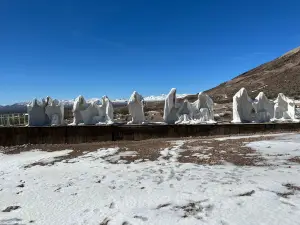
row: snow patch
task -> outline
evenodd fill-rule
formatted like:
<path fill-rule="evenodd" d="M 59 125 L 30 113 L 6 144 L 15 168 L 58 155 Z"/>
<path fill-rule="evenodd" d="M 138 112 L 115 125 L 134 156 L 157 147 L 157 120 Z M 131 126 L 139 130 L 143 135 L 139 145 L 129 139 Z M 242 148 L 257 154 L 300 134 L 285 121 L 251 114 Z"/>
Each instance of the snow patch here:
<path fill-rule="evenodd" d="M 70 153 L 70 149 L 59 153 L 34 151 L 11 155 L 0 154 L 0 224 L 29 224 L 33 221 L 40 225 L 52 225 L 87 224 L 92 225 L 107 224 L 111 225 L 128 224 L 180 224 L 184 225 L 199 224 L 241 224 L 245 225 L 260 224 L 273 225 L 275 220 L 277 224 L 298 224 L 300 215 L 300 194 L 297 188 L 300 184 L 300 164 L 289 167 L 280 164 L 275 167 L 264 166 L 260 167 L 240 167 L 229 164 L 212 166 L 187 163 L 180 163 L 175 160 L 163 160 L 125 164 L 109 164 L 103 159 L 118 154 L 118 148 L 109 148 L 92 152 L 74 159 L 74 163 L 57 162 L 51 166 L 24 168 L 25 164 L 44 159 L 48 159 L 56 156 Z M 267 151 L 281 152 L 285 150 L 291 155 L 299 144 L 299 135 L 279 137 L 270 143 L 276 150 L 266 149 L 266 143 L 255 145 L 256 150 L 262 152 Z M 173 157 L 178 155 L 183 142 L 178 141 L 175 147 L 164 151 L 164 155 Z M 16 209 L 9 212 L 1 212 L 10 207 Z M 289 189 L 295 186 L 294 191 Z"/>
<path fill-rule="evenodd" d="M 289 164 L 288 159 L 290 159 L 294 157 L 300 157 L 300 135 L 298 134 L 294 134 L 292 135 L 280 136 L 273 140 L 266 140 L 254 142 L 252 142 L 246 145 L 246 146 L 251 148 L 262 154 L 264 158 L 266 158 L 269 164 L 275 165 L 280 164 Z"/>
<path fill-rule="evenodd" d="M 165 160 L 163 159 L 168 158 L 168 160 L 172 162 L 176 162 L 178 158 L 179 157 L 181 152 L 185 151 L 186 150 L 180 148 L 185 144 L 186 141 L 182 140 L 177 140 L 179 141 L 171 142 L 171 143 L 175 145 L 171 148 L 165 148 L 164 150 L 160 151 L 161 155 L 160 160 Z"/>
<path fill-rule="evenodd" d="M 219 138 L 215 138 L 213 139 L 219 141 L 232 140 L 236 139 L 253 138 L 266 137 L 270 137 L 275 136 L 273 137 L 279 136 L 283 136 L 292 134 L 294 133 L 278 133 L 276 134 L 272 134 L 256 135 L 250 135 L 242 136 L 244 135 L 238 136 L 232 136 Z"/>
<path fill-rule="evenodd" d="M 56 158 L 61 157 L 67 155 L 73 151 L 74 150 L 66 150 L 51 152 L 46 152 L 38 150 L 31 150 L 33 151 L 26 152 L 22 152 L 18 154 L 6 154 L 0 153 L 0 155 L 1 169 L 10 170 L 14 168 L 22 168 L 34 163 L 41 163 L 45 164 L 53 162 Z"/>

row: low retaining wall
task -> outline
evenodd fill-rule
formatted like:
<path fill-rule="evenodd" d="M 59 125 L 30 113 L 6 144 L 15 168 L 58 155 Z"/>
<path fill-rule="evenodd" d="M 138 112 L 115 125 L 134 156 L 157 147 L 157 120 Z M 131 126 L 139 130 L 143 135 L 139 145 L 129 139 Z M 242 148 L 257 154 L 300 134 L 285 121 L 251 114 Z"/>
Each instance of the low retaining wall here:
<path fill-rule="evenodd" d="M 7 146 L 27 144 L 43 144 L 78 143 L 95 142 L 125 140 L 140 140 L 153 138 L 174 137 L 204 136 L 219 135 L 230 135 L 262 132 L 287 131 L 294 131 L 300 129 L 300 123 L 282 123 L 280 124 L 227 124 L 205 125 L 151 125 L 139 126 L 129 125 L 95 126 L 73 126 L 51 127 L 6 127 L 0 128 L 0 146 Z"/>

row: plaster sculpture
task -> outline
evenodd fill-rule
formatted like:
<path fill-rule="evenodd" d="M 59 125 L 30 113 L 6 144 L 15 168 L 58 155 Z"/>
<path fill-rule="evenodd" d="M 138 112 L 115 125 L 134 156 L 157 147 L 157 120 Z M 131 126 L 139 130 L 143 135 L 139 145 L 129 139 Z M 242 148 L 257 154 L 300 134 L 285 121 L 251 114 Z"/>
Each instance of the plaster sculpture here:
<path fill-rule="evenodd" d="M 107 96 L 103 96 L 102 99 L 102 105 L 98 107 L 99 119 L 99 123 L 98 121 L 97 125 L 107 124 L 111 124 L 115 123 L 113 121 L 114 115 L 114 111 L 112 103 Z"/>
<path fill-rule="evenodd" d="M 82 111 L 87 109 L 89 105 L 86 102 L 83 96 L 79 95 L 75 100 L 73 106 L 73 123 L 69 124 L 72 125 L 77 125 L 84 122 L 82 117 L 81 112 Z"/>
<path fill-rule="evenodd" d="M 295 120 L 295 104 L 293 100 L 286 97 L 283 93 L 279 93 L 277 99 L 273 102 L 275 103 L 274 108 L 274 119 L 277 120 Z"/>
<path fill-rule="evenodd" d="M 164 114 L 163 117 L 164 121 L 168 124 L 175 124 L 175 123 L 179 118 L 177 113 L 178 109 L 178 106 L 176 98 L 176 89 L 174 88 L 172 88 L 167 96 L 165 100 L 164 110 Z"/>
<path fill-rule="evenodd" d="M 64 123 L 64 104 L 55 99 L 53 100 L 48 96 L 46 99 L 45 113 L 46 113 L 48 120 L 49 124 L 52 125 L 63 125 Z"/>
<path fill-rule="evenodd" d="M 214 104 L 212 99 L 206 94 L 202 92 L 201 91 L 198 95 L 198 99 L 192 105 L 193 110 L 193 114 L 192 116 L 194 120 L 198 120 L 200 122 L 215 122 L 214 119 L 214 112 L 213 108 Z"/>
<path fill-rule="evenodd" d="M 270 122 L 274 115 L 274 104 L 267 98 L 263 92 L 260 92 L 255 99 L 253 103 L 253 107 L 255 111 L 255 121 L 259 123 Z"/>
<path fill-rule="evenodd" d="M 40 102 L 36 99 L 34 99 L 28 106 L 27 104 L 28 120 L 28 125 L 31 126 L 43 126 L 47 124 L 48 122 L 48 120 L 45 111 L 45 105 L 44 100 L 42 103 Z"/>
<path fill-rule="evenodd" d="M 128 106 L 129 114 L 130 114 L 132 118 L 133 119 L 126 124 L 142 124 L 145 122 L 144 109 L 144 102 L 143 98 L 138 92 L 134 91 L 130 98 L 128 102 Z"/>
<path fill-rule="evenodd" d="M 177 124 L 189 124 L 192 120 L 193 110 L 191 105 L 186 98 L 183 103 L 179 109 L 178 109 L 177 113 L 177 117 L 180 118 L 174 123 Z"/>
<path fill-rule="evenodd" d="M 94 125 L 99 122 L 100 122 L 101 118 L 99 115 L 99 109 L 98 111 L 99 105 L 97 105 L 97 101 L 93 101 L 93 102 L 86 104 L 89 106 L 85 109 L 80 111 L 81 117 L 84 124 L 85 125 Z"/>
<path fill-rule="evenodd" d="M 252 103 L 252 99 L 249 97 L 247 92 L 245 88 L 241 88 L 233 97 L 233 119 L 232 123 L 249 123 L 253 121 L 252 114 L 253 108 Z"/>

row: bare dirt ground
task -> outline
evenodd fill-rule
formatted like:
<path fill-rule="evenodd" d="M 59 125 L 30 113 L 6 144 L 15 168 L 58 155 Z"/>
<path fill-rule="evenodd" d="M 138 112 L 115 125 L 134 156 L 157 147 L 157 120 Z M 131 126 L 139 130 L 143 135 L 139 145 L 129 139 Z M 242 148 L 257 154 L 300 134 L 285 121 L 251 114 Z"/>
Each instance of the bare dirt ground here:
<path fill-rule="evenodd" d="M 298 224 L 299 217 L 300 195 L 299 133 L 256 133 L 255 135 L 241 136 L 217 136 L 151 140 L 49 145 L 28 145 L 0 148 L 1 169 L 0 174 L 0 218 L 0 224 L 78 224 L 101 224 L 105 225 L 124 224 L 238 224 L 272 224 L 276 221 L 280 224 Z M 46 152 L 34 151 L 38 149 Z"/>
<path fill-rule="evenodd" d="M 124 141 L 106 142 L 92 143 L 70 144 L 49 144 L 27 145 L 7 147 L 0 147 L 0 152 L 8 154 L 17 154 L 21 152 L 33 150 L 37 149 L 50 152 L 68 149 L 73 151 L 69 154 L 61 157 L 57 157 L 52 163 L 64 160 L 69 160 L 100 149 L 114 148 L 118 148 L 119 159 L 124 163 L 129 163 L 137 161 L 155 161 L 162 157 L 162 151 L 173 151 L 176 147 L 176 161 L 183 163 L 192 163 L 206 165 L 218 165 L 226 163 L 231 163 L 240 166 L 256 166 L 267 165 L 262 157 L 252 149 L 245 146 L 249 142 L 274 139 L 276 136 L 262 136 L 257 135 L 253 136 L 242 136 L 231 140 L 228 136 L 200 137 L 174 139 L 170 138 L 166 139 L 155 139 L 136 141 Z M 294 157 L 288 160 L 296 163 L 300 163 L 299 157 Z M 178 141 L 183 143 L 178 147 Z M 112 163 L 119 163 L 116 161 L 109 161 Z M 128 152 L 134 152 L 131 154 L 125 154 Z M 164 157 L 170 157 L 173 153 L 171 152 L 171 155 Z M 42 163 L 35 163 L 41 165 Z"/>

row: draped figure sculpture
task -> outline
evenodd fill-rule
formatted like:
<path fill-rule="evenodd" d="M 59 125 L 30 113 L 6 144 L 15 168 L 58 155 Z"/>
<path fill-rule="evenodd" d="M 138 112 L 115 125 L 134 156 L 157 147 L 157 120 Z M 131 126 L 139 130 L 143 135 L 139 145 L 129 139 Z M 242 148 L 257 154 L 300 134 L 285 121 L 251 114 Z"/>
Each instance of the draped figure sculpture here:
<path fill-rule="evenodd" d="M 232 123 L 249 123 L 253 121 L 252 114 L 253 107 L 252 104 L 252 99 L 249 97 L 247 92 L 245 88 L 241 88 L 233 97 L 233 119 Z"/>
<path fill-rule="evenodd" d="M 84 125 L 94 125 L 99 122 L 99 121 L 101 118 L 99 115 L 99 106 L 97 101 L 93 101 L 89 103 L 87 103 L 88 107 L 85 109 L 80 111 L 80 112 Z"/>
<path fill-rule="evenodd" d="M 39 102 L 35 97 L 31 103 L 27 105 L 28 121 L 28 125 L 31 126 L 43 126 L 47 124 L 48 123 L 48 119 L 46 114 L 45 111 L 46 103 L 44 100 L 41 102 Z"/>
<path fill-rule="evenodd" d="M 214 104 L 212 99 L 206 94 L 202 92 L 201 91 L 198 95 L 198 99 L 192 104 L 193 112 L 193 119 L 198 121 L 201 122 L 214 122 L 214 110 L 213 108 Z"/>
<path fill-rule="evenodd" d="M 73 123 L 69 124 L 72 125 L 77 125 L 81 123 L 83 123 L 83 119 L 81 114 L 81 110 L 82 111 L 88 108 L 89 105 L 86 102 L 83 96 L 81 95 L 79 95 L 75 100 L 73 106 Z"/>
<path fill-rule="evenodd" d="M 132 119 L 126 124 L 141 124 L 145 123 L 144 108 L 144 102 L 143 98 L 138 92 L 134 91 L 131 96 L 128 102 L 128 106 L 129 114 L 131 115 Z"/>
<path fill-rule="evenodd" d="M 192 122 L 193 118 L 192 119 L 193 114 L 193 110 L 191 105 L 187 99 L 185 99 L 183 103 L 180 107 L 177 112 L 177 116 L 179 119 L 174 123 L 177 124 L 190 124 Z"/>
<path fill-rule="evenodd" d="M 179 107 L 178 106 L 177 100 L 176 97 L 176 89 L 174 88 L 172 88 L 167 96 L 165 100 L 164 109 L 164 113 L 163 117 L 164 121 L 168 124 L 175 124 L 175 123 L 179 118 L 178 114 L 177 113 Z"/>
<path fill-rule="evenodd" d="M 98 107 L 99 119 L 99 123 L 98 121 L 97 125 L 107 124 L 111 124 L 115 123 L 113 121 L 114 115 L 114 111 L 112 103 L 107 96 L 103 96 L 102 99 L 102 105 Z"/>
<path fill-rule="evenodd" d="M 267 98 L 263 92 L 260 92 L 255 99 L 253 103 L 253 107 L 255 111 L 255 121 L 259 123 L 270 122 L 274 115 L 274 104 Z"/>
<path fill-rule="evenodd" d="M 275 103 L 274 108 L 274 120 L 295 120 L 295 104 L 293 100 L 286 97 L 283 93 L 279 93 L 277 99 L 273 102 Z"/>
<path fill-rule="evenodd" d="M 75 100 L 73 107 L 73 114 L 74 118 L 72 123 L 69 125 L 76 125 L 80 124 L 89 125 L 95 125 L 112 124 L 113 122 L 113 112 L 114 112 L 112 103 L 111 102 L 108 98 L 107 96 L 103 96 L 102 99 L 102 105 L 99 105 L 99 101 L 97 100 L 90 102 L 86 102 L 83 96 L 79 95 Z"/>
<path fill-rule="evenodd" d="M 56 99 L 53 100 L 52 98 L 48 96 L 46 99 L 45 113 L 46 113 L 48 121 L 49 124 L 53 126 L 62 125 L 64 124 L 64 104 L 59 101 Z"/>

